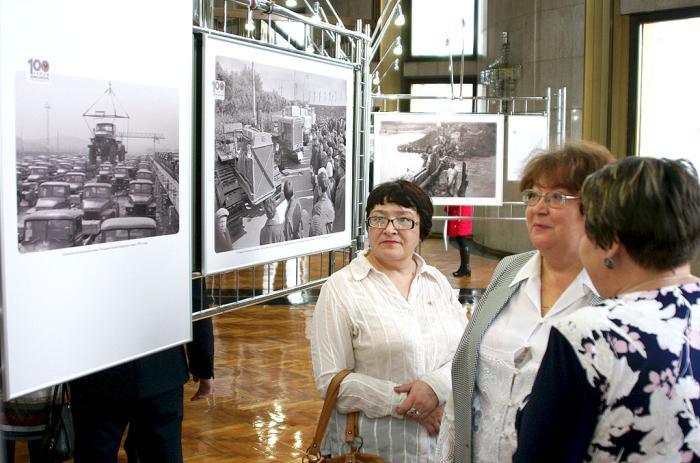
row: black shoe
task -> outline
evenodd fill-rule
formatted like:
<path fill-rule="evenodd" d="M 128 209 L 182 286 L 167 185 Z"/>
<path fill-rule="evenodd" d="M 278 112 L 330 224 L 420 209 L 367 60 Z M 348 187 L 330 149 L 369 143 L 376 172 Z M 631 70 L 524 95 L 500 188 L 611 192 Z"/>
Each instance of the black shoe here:
<path fill-rule="evenodd" d="M 454 277 L 471 276 L 471 271 L 469 267 L 465 268 L 464 267 L 460 267 L 457 271 L 451 273 Z"/>

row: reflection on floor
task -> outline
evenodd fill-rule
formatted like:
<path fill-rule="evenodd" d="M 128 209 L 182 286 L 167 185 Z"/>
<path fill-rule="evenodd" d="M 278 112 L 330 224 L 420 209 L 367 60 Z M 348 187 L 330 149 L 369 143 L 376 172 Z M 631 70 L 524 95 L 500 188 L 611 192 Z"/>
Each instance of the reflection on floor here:
<path fill-rule="evenodd" d="M 309 445 L 322 404 L 314 385 L 306 332 L 307 323 L 314 311 L 311 303 L 290 305 L 288 299 L 276 303 L 246 308 L 215 317 L 216 343 L 216 394 L 208 403 L 194 402 L 186 404 L 183 437 L 185 460 L 189 462 L 299 462 L 303 450 Z M 422 244 L 421 253 L 426 260 L 444 273 L 455 288 L 485 288 L 499 259 L 482 255 L 472 256 L 472 278 L 455 278 L 450 275 L 459 265 L 458 250 L 452 245 L 446 253 L 441 240 L 431 239 Z M 291 297 L 312 302 L 316 291 L 311 290 Z M 194 385 L 188 384 L 186 394 L 194 394 Z"/>
<path fill-rule="evenodd" d="M 186 402 L 183 430 L 183 449 L 186 462 L 290 462 L 299 463 L 303 450 L 309 445 L 318 417 L 322 403 L 314 386 L 306 331 L 307 323 L 312 314 L 315 291 L 310 290 L 277 303 L 250 307 L 219 315 L 214 318 L 216 341 L 216 392 L 209 401 Z M 446 253 L 441 240 L 429 239 L 421 246 L 421 253 L 426 260 L 444 273 L 455 288 L 485 288 L 499 259 L 481 255 L 472 256 L 472 278 L 453 278 L 451 274 L 459 265 L 458 250 L 451 245 Z M 26 447 L 19 446 L 17 462 L 26 461 Z M 186 387 L 186 399 L 194 394 L 195 385 L 190 382 Z M 126 456 L 121 451 L 120 462 L 126 462 Z M 305 302 L 290 304 L 290 300 Z"/>

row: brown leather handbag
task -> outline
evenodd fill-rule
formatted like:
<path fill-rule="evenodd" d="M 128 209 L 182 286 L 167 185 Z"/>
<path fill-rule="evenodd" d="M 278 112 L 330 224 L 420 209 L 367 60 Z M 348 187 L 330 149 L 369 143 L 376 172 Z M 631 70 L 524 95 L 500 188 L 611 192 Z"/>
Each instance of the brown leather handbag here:
<path fill-rule="evenodd" d="M 345 377 L 352 372 L 350 370 L 342 370 L 334 376 L 328 388 L 327 393 L 312 444 L 307 450 L 305 454 L 302 458 L 302 463 L 384 463 L 384 459 L 379 456 L 360 452 L 364 441 L 358 434 L 358 430 L 359 412 L 354 412 L 347 414 L 345 439 L 345 442 L 348 448 L 348 452 L 339 456 L 328 457 L 320 455 L 320 446 L 336 402 L 340 384 Z"/>

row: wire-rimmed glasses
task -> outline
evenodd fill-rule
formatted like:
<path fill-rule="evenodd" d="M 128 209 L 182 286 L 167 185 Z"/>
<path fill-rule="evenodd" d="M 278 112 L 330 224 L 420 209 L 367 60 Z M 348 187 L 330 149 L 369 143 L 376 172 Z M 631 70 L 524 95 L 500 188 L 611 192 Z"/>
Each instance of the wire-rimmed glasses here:
<path fill-rule="evenodd" d="M 548 207 L 558 209 L 563 208 L 567 200 L 579 199 L 579 196 L 571 196 L 559 191 L 549 192 L 544 193 L 530 189 L 522 191 L 522 201 L 527 206 L 534 207 L 539 203 L 541 198 L 544 198 L 544 202 Z"/>

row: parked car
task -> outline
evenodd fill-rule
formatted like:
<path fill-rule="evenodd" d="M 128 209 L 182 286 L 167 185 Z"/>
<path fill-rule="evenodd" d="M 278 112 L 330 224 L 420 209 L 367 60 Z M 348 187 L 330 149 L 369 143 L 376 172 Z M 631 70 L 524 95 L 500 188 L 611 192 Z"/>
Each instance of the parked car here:
<path fill-rule="evenodd" d="M 143 179 L 147 180 L 154 181 L 154 179 L 153 172 L 149 169 L 139 169 L 136 173 L 136 179 Z"/>
<path fill-rule="evenodd" d="M 155 218 L 156 212 L 156 207 L 153 186 L 153 182 L 149 180 L 139 179 L 130 181 L 129 188 L 128 203 L 126 207 L 127 216 L 143 216 Z"/>
<path fill-rule="evenodd" d="M 38 184 L 49 180 L 49 166 L 35 164 L 29 167 L 29 174 L 26 180 L 29 182 L 34 182 Z"/>
<path fill-rule="evenodd" d="M 80 205 L 82 198 L 83 189 L 87 178 L 85 173 L 72 171 L 64 174 L 64 181 L 68 183 L 70 188 L 70 199 L 72 205 Z"/>
<path fill-rule="evenodd" d="M 119 204 L 113 199 L 112 192 L 112 186 L 107 183 L 91 182 L 84 185 L 81 207 L 84 213 L 83 220 L 83 228 L 85 232 L 95 234 L 99 232 L 101 222 L 106 219 L 119 216 Z"/>
<path fill-rule="evenodd" d="M 156 235 L 157 231 L 156 223 L 154 219 L 147 217 L 121 217 L 107 219 L 100 225 L 100 233 L 97 235 L 96 242 L 100 243 L 104 243 L 134 239 L 151 237 Z"/>
<path fill-rule="evenodd" d="M 86 243 L 89 236 L 83 233 L 81 221 L 82 217 L 82 211 L 75 209 L 60 209 L 56 210 L 46 210 L 34 212 L 26 217 L 20 236 L 20 243 L 19 248 L 20 252 L 31 252 L 51 250 L 81 245 Z"/>
<path fill-rule="evenodd" d="M 129 171 L 129 167 L 126 165 L 118 165 L 115 167 L 114 180 L 113 184 L 115 191 L 124 191 L 128 190 L 129 182 L 131 180 Z"/>
<path fill-rule="evenodd" d="M 113 179 L 114 171 L 114 166 L 110 163 L 102 163 L 99 167 L 97 175 L 97 182 L 106 183 L 111 183 Z"/>
<path fill-rule="evenodd" d="M 39 184 L 36 182 L 24 181 L 21 186 L 21 198 L 26 202 L 27 206 L 31 207 L 35 207 L 38 197 L 38 188 Z"/>
<path fill-rule="evenodd" d="M 25 162 L 18 162 L 16 166 L 16 171 L 21 174 L 21 179 L 22 181 L 26 180 L 30 172 L 29 171 L 29 166 L 30 165 Z"/>
<path fill-rule="evenodd" d="M 56 172 L 56 177 L 58 178 L 62 178 L 64 177 L 66 173 L 70 172 L 73 168 L 73 164 L 71 162 L 61 161 L 63 162 L 59 162 L 57 171 Z"/>
<path fill-rule="evenodd" d="M 70 208 L 70 185 L 65 182 L 50 181 L 39 184 L 38 194 L 38 198 L 35 206 L 37 211 L 41 210 L 58 209 L 65 209 Z"/>

